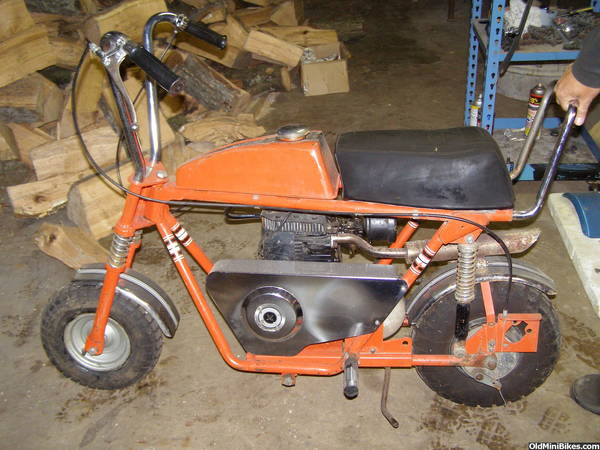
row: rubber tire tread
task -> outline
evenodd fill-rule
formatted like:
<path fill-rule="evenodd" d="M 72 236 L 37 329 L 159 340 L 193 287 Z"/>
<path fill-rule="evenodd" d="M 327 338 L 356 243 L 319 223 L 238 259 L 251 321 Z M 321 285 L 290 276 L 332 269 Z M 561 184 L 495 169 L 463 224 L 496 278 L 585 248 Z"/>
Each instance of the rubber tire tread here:
<path fill-rule="evenodd" d="M 134 383 L 150 372 L 157 363 L 162 349 L 163 335 L 156 321 L 138 305 L 124 297 L 117 292 L 109 316 L 124 328 L 130 340 L 131 353 L 124 365 L 117 369 L 103 372 L 91 370 L 80 365 L 67 352 L 64 342 L 64 330 L 68 323 L 79 314 L 95 312 L 102 283 L 77 281 L 69 284 L 58 291 L 44 309 L 41 324 L 41 339 L 48 358 L 63 375 L 85 386 L 93 388 L 111 390 L 123 388 Z"/>
<path fill-rule="evenodd" d="M 542 317 L 538 342 L 538 351 L 534 353 L 522 353 L 516 367 L 509 373 L 500 379 L 502 386 L 502 396 L 495 388 L 478 382 L 457 367 L 417 366 L 417 373 L 428 386 L 441 396 L 456 403 L 472 406 L 490 407 L 496 405 L 502 405 L 506 402 L 515 401 L 529 394 L 542 384 L 552 371 L 559 355 L 560 343 L 560 335 L 558 319 L 553 306 L 547 296 L 542 292 L 530 286 L 513 284 L 511 294 L 509 313 L 540 313 Z M 441 297 L 418 317 L 412 332 L 414 354 L 449 354 L 454 337 L 454 323 L 456 303 L 453 290 Z M 504 301 L 507 282 L 491 282 L 496 314 L 504 308 Z M 475 299 L 471 304 L 470 321 L 485 317 L 480 287 L 476 284 Z"/>

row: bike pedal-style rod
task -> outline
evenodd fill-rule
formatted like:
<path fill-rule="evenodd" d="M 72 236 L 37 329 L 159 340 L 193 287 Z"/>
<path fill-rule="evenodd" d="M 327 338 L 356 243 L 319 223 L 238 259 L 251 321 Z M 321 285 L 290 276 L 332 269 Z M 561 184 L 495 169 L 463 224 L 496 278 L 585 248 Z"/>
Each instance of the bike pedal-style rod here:
<path fill-rule="evenodd" d="M 354 355 L 348 355 L 345 360 L 344 364 L 343 389 L 344 394 L 347 398 L 352 399 L 357 397 L 359 393 L 358 382 L 358 358 Z"/>

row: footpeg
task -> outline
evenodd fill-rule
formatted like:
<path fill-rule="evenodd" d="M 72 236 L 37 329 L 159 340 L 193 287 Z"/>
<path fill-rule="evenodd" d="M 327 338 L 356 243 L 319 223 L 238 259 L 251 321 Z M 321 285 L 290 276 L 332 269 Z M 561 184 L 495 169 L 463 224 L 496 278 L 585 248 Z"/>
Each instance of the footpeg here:
<path fill-rule="evenodd" d="M 348 355 L 345 360 L 344 365 L 344 379 L 343 377 L 344 385 L 343 390 L 344 394 L 347 398 L 352 399 L 358 396 L 359 392 L 358 383 L 358 359 L 353 355 Z"/>

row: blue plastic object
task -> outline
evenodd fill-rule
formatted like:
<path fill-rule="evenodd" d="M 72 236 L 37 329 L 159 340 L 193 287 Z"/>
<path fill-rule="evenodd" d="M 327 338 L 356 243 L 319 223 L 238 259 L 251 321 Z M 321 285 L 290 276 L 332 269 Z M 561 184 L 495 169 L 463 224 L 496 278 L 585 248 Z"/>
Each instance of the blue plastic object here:
<path fill-rule="evenodd" d="M 596 192 L 589 192 L 585 193 L 566 193 L 562 195 L 571 201 L 577 213 L 583 233 L 590 238 L 600 238 L 600 193 Z"/>

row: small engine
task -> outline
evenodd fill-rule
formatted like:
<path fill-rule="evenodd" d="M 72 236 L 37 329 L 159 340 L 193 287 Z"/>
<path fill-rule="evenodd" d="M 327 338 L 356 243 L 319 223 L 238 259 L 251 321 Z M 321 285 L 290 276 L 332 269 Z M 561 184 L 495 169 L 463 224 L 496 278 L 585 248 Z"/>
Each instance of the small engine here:
<path fill-rule="evenodd" d="M 341 248 L 333 248 L 330 236 L 338 234 L 355 234 L 363 237 L 372 242 L 379 242 L 392 243 L 396 237 L 396 220 L 391 218 L 365 218 L 334 216 L 315 214 L 306 214 L 281 211 L 264 210 L 261 214 L 262 224 L 262 232 L 259 250 L 259 256 L 266 260 L 309 261 L 320 262 L 341 262 Z"/>

